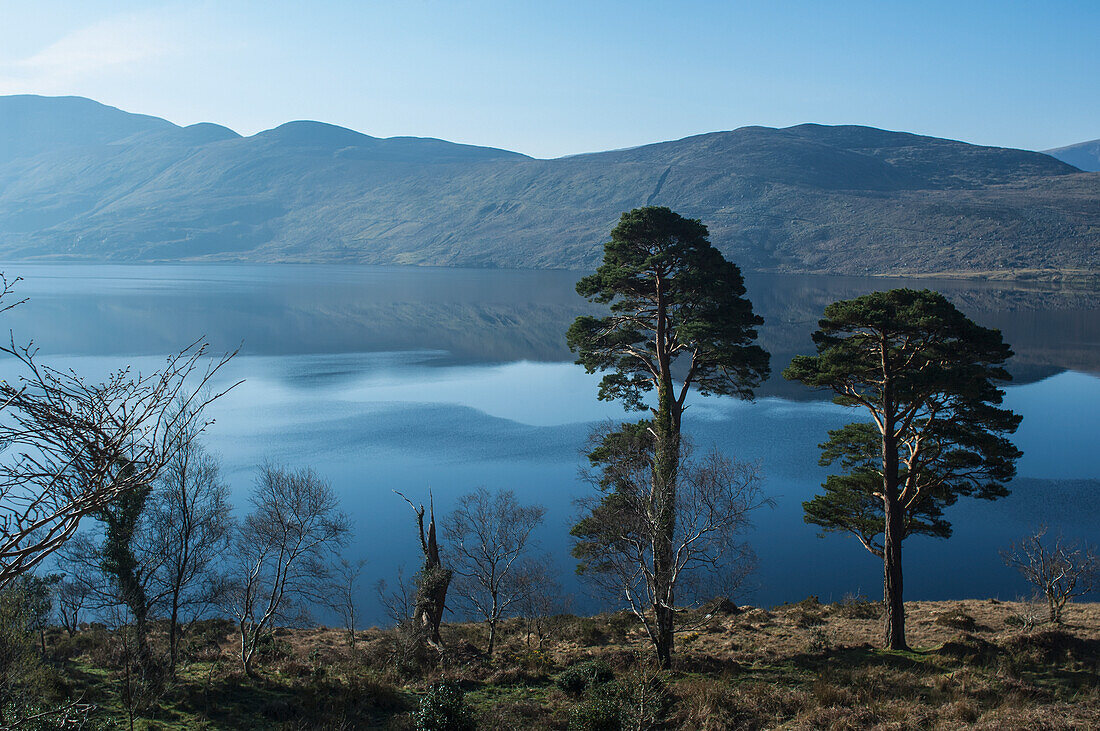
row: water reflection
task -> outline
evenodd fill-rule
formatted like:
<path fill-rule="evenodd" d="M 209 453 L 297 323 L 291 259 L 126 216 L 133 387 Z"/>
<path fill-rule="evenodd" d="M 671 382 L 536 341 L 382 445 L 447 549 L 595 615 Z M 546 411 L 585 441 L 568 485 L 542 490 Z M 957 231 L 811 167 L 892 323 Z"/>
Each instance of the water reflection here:
<path fill-rule="evenodd" d="M 558 271 L 510 271 L 346 266 L 182 265 L 137 265 L 8 264 L 5 272 L 25 277 L 17 292 L 31 301 L 6 315 L 6 322 L 18 335 L 33 336 L 46 352 L 89 355 L 165 353 L 204 335 L 220 350 L 243 346 L 243 353 L 259 355 L 326 354 L 430 350 L 439 355 L 427 361 L 436 364 L 571 360 L 563 334 L 576 315 L 590 310 L 573 289 L 579 273 Z M 1020 383 L 1032 382 L 1065 370 L 1100 373 L 1100 294 L 1052 286 L 1004 283 L 792 275 L 749 275 L 749 296 L 766 321 L 760 342 L 773 353 L 773 377 L 761 394 L 813 399 L 814 395 L 777 377 L 791 357 L 812 347 L 808 336 L 827 303 L 894 286 L 938 288 L 980 324 L 1000 328 L 1017 353 L 1010 367 Z M 355 372 L 329 372 L 318 378 L 354 377 Z"/>
<path fill-rule="evenodd" d="M 573 498 L 587 489 L 576 477 L 586 432 L 594 421 L 625 416 L 620 406 L 595 401 L 596 379 L 572 364 L 562 333 L 586 307 L 573 290 L 578 273 L 311 266 L 178 265 L 161 266 L 9 265 L 3 271 L 26 277 L 17 292 L 31 301 L 4 316 L 17 340 L 33 336 L 52 365 L 101 374 L 125 360 L 146 371 L 159 365 L 161 356 L 204 334 L 219 349 L 244 346 L 222 377 L 247 381 L 216 405 L 208 442 L 224 459 L 236 504 L 243 506 L 257 463 L 268 455 L 292 464 L 309 463 L 333 482 L 357 526 L 354 551 L 369 560 L 369 583 L 415 562 L 417 550 L 407 507 L 391 490 L 420 495 L 433 488 L 441 512 L 459 495 L 479 485 L 513 488 L 522 499 L 542 502 L 550 509 L 541 539 L 571 577 L 567 545 Z M 1001 328 L 1017 353 L 1013 368 L 1021 385 L 1009 389 L 1008 405 L 1026 417 L 1015 440 L 1025 453 L 1011 498 L 990 504 L 961 502 L 948 511 L 957 529 L 949 542 L 915 538 L 907 546 L 907 589 L 911 597 L 1016 596 L 1024 587 L 1001 563 L 996 550 L 1040 521 L 1071 536 L 1092 537 L 1100 517 L 1100 473 L 1092 456 L 1100 420 L 1100 368 L 1100 308 L 1095 292 L 989 283 L 891 281 L 882 279 L 761 275 L 748 278 L 749 296 L 768 321 L 761 335 L 778 372 L 794 354 L 806 351 L 819 314 L 828 302 L 891 286 L 930 286 L 940 289 L 980 323 Z M 882 566 L 847 536 L 816 537 L 816 529 L 803 523 L 800 503 L 816 491 L 824 475 L 816 447 L 827 431 L 853 419 L 852 414 L 793 384 L 774 377 L 754 404 L 725 399 L 695 400 L 685 421 L 696 442 L 760 463 L 777 508 L 760 516 L 752 541 L 762 560 L 756 602 L 770 604 L 816 594 L 832 600 L 854 591 L 876 594 Z M 368 622 L 381 619 L 368 586 L 361 599 Z M 0 362 L 0 376 L 8 376 L 9 363 Z"/>

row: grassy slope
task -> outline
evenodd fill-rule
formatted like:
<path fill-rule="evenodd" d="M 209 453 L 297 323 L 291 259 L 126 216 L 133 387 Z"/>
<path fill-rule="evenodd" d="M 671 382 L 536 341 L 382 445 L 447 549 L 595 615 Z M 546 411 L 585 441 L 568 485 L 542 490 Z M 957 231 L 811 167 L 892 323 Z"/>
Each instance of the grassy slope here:
<path fill-rule="evenodd" d="M 898 653 L 874 649 L 881 628 L 873 604 L 821 605 L 809 600 L 795 605 L 716 615 L 680 639 L 675 671 L 663 677 L 672 698 L 658 727 L 713 729 L 750 728 L 1096 728 L 1100 721 L 1100 604 L 1072 605 L 1064 628 L 1044 626 L 1025 631 L 1013 622 L 1028 606 L 990 601 L 909 603 L 909 635 L 914 652 Z M 557 618 L 544 650 L 530 650 L 522 623 L 509 622 L 500 654 L 490 663 L 475 648 L 485 640 L 480 625 L 449 625 L 443 633 L 451 651 L 444 665 L 401 674 L 393 663 L 394 632 L 379 630 L 360 632 L 354 653 L 337 629 L 280 630 L 256 680 L 246 680 L 234 664 L 232 639 L 225 624 L 210 623 L 201 633 L 204 641 L 171 690 L 139 728 L 411 728 L 410 712 L 429 683 L 442 676 L 460 681 L 482 728 L 567 728 L 571 710 L 585 701 L 561 691 L 553 681 L 563 668 L 582 659 L 603 658 L 626 687 L 645 669 L 650 655 L 639 628 L 623 613 L 587 618 Z M 117 709 L 117 680 L 100 666 L 105 636 L 91 629 L 72 641 L 62 639 L 54 651 L 74 653 L 62 666 L 75 692 Z"/>

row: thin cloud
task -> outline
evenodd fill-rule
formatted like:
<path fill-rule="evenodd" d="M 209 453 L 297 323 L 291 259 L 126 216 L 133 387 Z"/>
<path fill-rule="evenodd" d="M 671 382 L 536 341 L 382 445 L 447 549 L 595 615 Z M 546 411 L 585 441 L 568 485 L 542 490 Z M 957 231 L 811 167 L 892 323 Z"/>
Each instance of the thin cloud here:
<path fill-rule="evenodd" d="M 158 59 L 184 50 L 175 18 L 166 17 L 164 13 L 139 13 L 116 16 L 93 24 L 68 34 L 29 56 L 0 64 L 0 93 L 48 93 L 69 90 L 81 81 L 137 70 Z"/>

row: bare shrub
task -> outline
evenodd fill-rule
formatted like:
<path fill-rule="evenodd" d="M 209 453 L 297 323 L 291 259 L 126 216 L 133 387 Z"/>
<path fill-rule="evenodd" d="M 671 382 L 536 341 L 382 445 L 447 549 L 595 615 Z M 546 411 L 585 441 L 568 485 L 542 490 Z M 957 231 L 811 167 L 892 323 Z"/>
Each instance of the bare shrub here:
<path fill-rule="evenodd" d="M 643 626 L 663 664 L 672 653 L 665 634 L 670 625 L 673 632 L 691 631 L 701 626 L 686 613 L 713 596 L 734 596 L 755 569 L 755 555 L 740 536 L 751 526 L 750 518 L 754 510 L 773 503 L 764 496 L 756 466 L 731 460 L 716 450 L 696 459 L 686 439 L 682 443 L 675 498 L 675 528 L 669 554 L 672 558 L 667 585 L 656 576 L 653 546 L 663 538 L 662 514 L 653 501 L 652 472 L 656 444 L 645 423 L 598 427 L 591 435 L 589 458 L 593 469 L 583 474 L 601 493 L 578 501 L 583 517 L 572 530 L 575 540 L 572 554 L 579 560 L 578 572 L 603 596 L 617 603 L 624 602 Z M 658 620 L 658 614 L 672 612 L 672 624 Z"/>
<path fill-rule="evenodd" d="M 1047 531 L 1044 526 L 1000 553 L 1006 565 L 1017 569 L 1023 576 L 1047 601 L 1049 622 L 1060 623 L 1067 603 L 1074 598 L 1089 594 L 1100 580 L 1100 557 L 1095 546 L 1069 542 L 1058 536 L 1044 544 Z"/>

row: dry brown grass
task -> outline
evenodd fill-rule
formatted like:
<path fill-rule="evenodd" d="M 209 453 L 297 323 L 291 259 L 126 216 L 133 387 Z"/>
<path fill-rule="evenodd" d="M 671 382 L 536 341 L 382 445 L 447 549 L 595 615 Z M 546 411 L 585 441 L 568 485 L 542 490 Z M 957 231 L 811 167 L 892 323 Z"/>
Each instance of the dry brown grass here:
<path fill-rule="evenodd" d="M 554 681 L 567 666 L 598 657 L 615 671 L 614 692 L 629 718 L 660 716 L 635 727 L 702 729 L 1100 729 L 1100 604 L 1071 604 L 1063 626 L 1041 625 L 1024 630 L 1022 619 L 1034 612 L 1027 604 L 989 600 L 907 603 L 909 653 L 877 650 L 883 630 L 878 604 L 856 601 L 824 605 L 812 599 L 771 609 L 745 608 L 695 617 L 697 628 L 678 637 L 674 671 L 660 675 L 660 711 L 642 713 L 630 705 L 651 666 L 651 649 L 639 624 L 626 614 L 554 618 L 548 642 L 540 649 L 519 620 L 506 621 L 496 657 L 484 657 L 485 630 L 475 623 L 444 626 L 447 654 L 418 665 L 400 662 L 397 632 L 374 628 L 357 633 L 354 650 L 344 631 L 335 629 L 279 629 L 258 664 L 259 680 L 246 680 L 235 663 L 236 645 L 231 626 L 213 623 L 204 628 L 172 702 L 182 728 L 203 719 L 218 728 L 311 728 L 328 724 L 346 728 L 411 728 L 410 711 L 430 684 L 442 677 L 460 682 L 483 728 L 567 728 L 587 699 L 565 693 Z M 88 649 L 68 650 L 65 661 L 95 665 L 94 642 L 87 640 Z"/>

